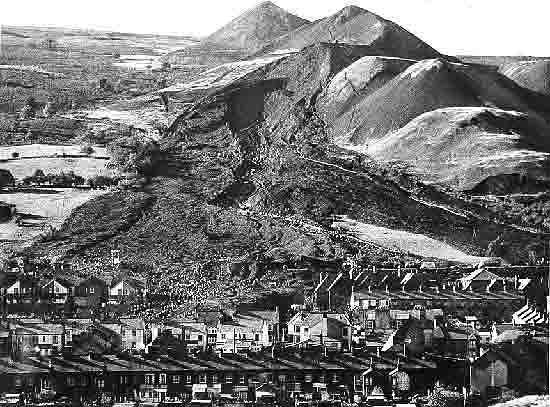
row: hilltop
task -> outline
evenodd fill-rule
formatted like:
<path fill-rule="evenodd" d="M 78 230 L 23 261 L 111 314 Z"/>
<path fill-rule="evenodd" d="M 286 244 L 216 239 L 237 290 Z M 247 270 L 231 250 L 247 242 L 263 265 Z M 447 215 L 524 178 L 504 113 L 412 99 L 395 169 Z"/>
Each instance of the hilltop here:
<path fill-rule="evenodd" d="M 383 55 L 390 55 L 405 58 L 420 59 L 433 58 L 441 56 L 437 51 L 400 26 L 373 13 L 356 6 L 348 6 L 333 15 L 300 27 L 274 40 L 265 47 L 261 52 L 265 53 L 287 49 L 300 49 L 320 42 L 341 43 L 372 46 L 373 51 L 372 55 L 376 55 L 376 52 L 383 52 Z"/>
<path fill-rule="evenodd" d="M 292 14 L 269 1 L 266 1 L 236 18 L 229 23 L 204 39 L 205 43 L 216 43 L 225 45 L 235 49 L 243 49 L 253 52 L 264 46 L 267 43 L 310 22 L 293 14 Z"/>

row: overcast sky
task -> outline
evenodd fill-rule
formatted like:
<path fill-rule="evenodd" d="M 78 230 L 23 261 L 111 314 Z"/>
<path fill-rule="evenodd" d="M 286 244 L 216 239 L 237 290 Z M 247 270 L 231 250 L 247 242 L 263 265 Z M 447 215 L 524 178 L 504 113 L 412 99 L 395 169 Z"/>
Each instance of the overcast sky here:
<path fill-rule="evenodd" d="M 496 55 L 523 55 L 550 56 L 550 47 L 548 21 L 550 14 L 550 1 L 546 0 L 327 0 L 274 0 L 276 4 L 307 19 L 317 19 L 329 15 L 350 4 L 354 4 L 374 12 L 403 26 L 440 51 L 451 54 Z M 207 35 L 259 2 L 255 0 L 117 0 L 2 0 L 0 6 L 0 24 L 15 25 L 46 25 L 106 29 L 127 32 L 154 33 L 164 33 L 201 36 Z"/>

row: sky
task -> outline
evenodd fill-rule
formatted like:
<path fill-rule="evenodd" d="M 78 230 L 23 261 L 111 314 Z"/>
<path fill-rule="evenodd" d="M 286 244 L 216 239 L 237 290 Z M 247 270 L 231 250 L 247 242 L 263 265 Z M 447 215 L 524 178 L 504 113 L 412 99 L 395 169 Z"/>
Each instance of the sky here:
<path fill-rule="evenodd" d="M 546 0 L 323 0 L 273 0 L 276 4 L 299 16 L 312 20 L 331 15 L 347 5 L 354 4 L 396 22 L 441 52 L 449 54 L 550 56 L 550 42 L 548 38 L 548 17 L 550 13 L 550 1 Z M 214 31 L 235 17 L 258 4 L 258 0 L 86 0 L 29 0 L 21 1 L 3 0 L 0 6 L 0 25 L 32 25 L 89 28 L 129 32 L 204 36 Z"/>

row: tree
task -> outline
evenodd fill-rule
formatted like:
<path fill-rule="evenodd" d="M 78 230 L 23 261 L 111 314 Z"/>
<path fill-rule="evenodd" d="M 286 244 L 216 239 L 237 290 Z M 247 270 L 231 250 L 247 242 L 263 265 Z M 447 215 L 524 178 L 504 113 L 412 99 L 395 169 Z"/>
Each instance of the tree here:
<path fill-rule="evenodd" d="M 460 393 L 454 391 L 448 390 L 441 386 L 437 385 L 436 386 L 433 391 L 430 395 L 428 399 L 428 406 L 433 407 L 459 407 L 462 402 L 462 397 Z"/>
<path fill-rule="evenodd" d="M 95 152 L 94 148 L 90 145 L 86 145 L 82 146 L 80 151 L 85 154 L 88 155 L 90 155 L 94 153 Z"/>
<path fill-rule="evenodd" d="M 34 98 L 35 97 L 28 97 L 24 106 L 20 112 L 20 118 L 23 120 L 27 119 L 34 118 L 36 109 L 37 108 L 37 104 Z"/>
<path fill-rule="evenodd" d="M 10 171 L 4 169 L 0 169 L 0 188 L 8 186 L 13 186 L 15 183 L 15 179 L 11 173 Z"/>
<path fill-rule="evenodd" d="M 137 136 L 131 136 L 117 140 L 108 146 L 111 157 L 112 163 L 123 171 L 133 173 L 147 177 L 153 176 L 157 173 L 159 165 L 163 156 L 159 144 L 153 140 L 145 140 Z"/>

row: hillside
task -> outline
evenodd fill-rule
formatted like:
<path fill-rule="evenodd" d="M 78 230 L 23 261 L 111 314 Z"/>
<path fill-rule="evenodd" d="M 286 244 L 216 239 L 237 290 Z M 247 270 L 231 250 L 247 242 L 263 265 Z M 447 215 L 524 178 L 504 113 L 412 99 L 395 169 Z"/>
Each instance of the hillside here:
<path fill-rule="evenodd" d="M 550 60 L 546 59 L 547 60 L 540 60 L 524 61 L 503 65 L 500 69 L 503 75 L 507 76 L 521 86 L 538 93 L 550 96 Z"/>
<path fill-rule="evenodd" d="M 213 43 L 222 44 L 234 49 L 242 49 L 253 52 L 264 46 L 265 44 L 302 26 L 310 22 L 290 13 L 267 0 L 236 18 L 212 34 L 205 38 L 205 43 Z"/>
<path fill-rule="evenodd" d="M 487 178 L 499 176 L 504 183 L 503 177 L 518 174 L 527 174 L 533 178 L 550 179 L 550 141 L 547 136 L 550 131 L 550 126 L 545 122 L 514 111 L 507 111 L 490 108 L 457 107 L 439 109 L 424 114 L 414 119 L 405 126 L 378 141 L 370 143 L 366 151 L 374 159 L 385 161 L 402 161 L 425 182 L 449 185 L 460 190 L 471 190 Z M 524 185 L 524 190 L 529 190 L 529 185 Z M 533 186 L 540 188 L 544 185 Z"/>
<path fill-rule="evenodd" d="M 342 43 L 372 46 L 371 56 L 381 52 L 381 55 L 388 55 L 405 58 L 422 59 L 440 57 L 439 53 L 431 47 L 398 25 L 375 14 L 355 6 L 348 6 L 333 15 L 300 27 L 274 40 L 261 50 L 262 54 L 277 50 L 292 49 L 299 49 L 322 42 Z"/>
<path fill-rule="evenodd" d="M 415 233 L 435 248 L 444 243 L 449 258 L 472 262 L 485 255 L 501 255 L 512 261 L 526 257 L 529 250 L 543 250 L 544 245 L 537 235 L 521 228 L 496 223 L 482 215 L 484 210 L 436 192 L 422 197 L 386 177 L 383 169 L 363 155 L 347 151 L 331 144 L 323 120 L 316 111 L 316 97 L 335 74 L 364 56 L 364 47 L 322 44 L 284 58 L 210 93 L 185 110 L 174 122 L 160 141 L 161 157 L 149 183 L 133 186 L 101 196 L 79 207 L 55 235 L 31 248 L 33 254 L 71 258 L 76 265 L 92 273 L 110 273 L 108 259 L 111 248 L 123 248 L 123 261 L 140 274 L 163 270 L 166 276 L 189 269 L 191 262 L 229 258 L 263 259 L 280 264 L 299 262 L 303 256 L 340 257 L 345 252 L 365 251 L 372 261 L 421 257 L 439 250 L 397 248 L 389 239 L 387 244 L 377 235 L 356 235 L 340 230 L 334 223 L 335 217 L 345 216 L 351 220 L 395 234 L 395 240 Z M 208 296 L 224 296 L 229 286 L 246 295 L 253 295 L 250 279 L 217 280 L 220 286 Z M 257 275 L 261 286 L 281 277 L 280 269 Z M 190 273 L 181 277 L 182 283 L 197 283 L 196 276 Z M 297 290 L 308 282 L 306 277 L 287 289 Z"/>
<path fill-rule="evenodd" d="M 450 62 L 443 59 L 431 59 L 414 63 L 409 60 L 365 57 L 334 77 L 320 97 L 319 108 L 328 123 L 330 137 L 342 146 L 365 152 L 384 162 L 404 161 L 423 180 L 463 189 L 472 188 L 486 177 L 535 169 L 533 177 L 547 177 L 545 159 L 549 147 L 542 136 L 548 127 L 549 111 L 547 98 L 522 87 L 492 68 Z M 484 107 L 511 111 L 506 120 L 491 119 L 486 123 L 485 117 L 475 116 Z M 487 137 L 488 133 L 502 134 L 502 139 Z M 467 153 L 471 156 L 464 161 L 454 159 Z M 521 141 L 510 143 L 520 137 Z M 515 116 L 513 112 L 524 113 Z"/>

